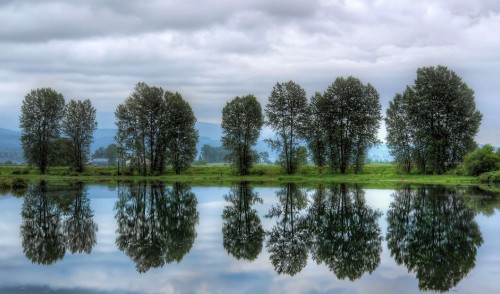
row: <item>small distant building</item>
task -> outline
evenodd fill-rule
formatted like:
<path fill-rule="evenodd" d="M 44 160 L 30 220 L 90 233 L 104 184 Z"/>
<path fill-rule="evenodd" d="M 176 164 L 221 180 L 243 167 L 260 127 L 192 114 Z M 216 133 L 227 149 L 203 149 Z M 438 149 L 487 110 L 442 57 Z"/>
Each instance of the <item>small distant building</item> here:
<path fill-rule="evenodd" d="M 108 159 L 106 158 L 94 158 L 93 160 L 92 158 L 91 165 L 94 166 L 106 166 L 110 165 L 108 163 Z"/>

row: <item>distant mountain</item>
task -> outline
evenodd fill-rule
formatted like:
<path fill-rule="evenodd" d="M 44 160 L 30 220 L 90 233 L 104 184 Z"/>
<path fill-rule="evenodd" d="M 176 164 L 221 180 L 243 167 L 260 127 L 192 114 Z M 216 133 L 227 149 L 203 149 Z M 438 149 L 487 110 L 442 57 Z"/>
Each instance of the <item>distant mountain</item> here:
<path fill-rule="evenodd" d="M 3 149 L 17 149 L 21 148 L 20 140 L 21 134 L 20 132 L 2 128 L 0 128 L 0 148 Z"/>
<path fill-rule="evenodd" d="M 20 132 L 2 128 L 0 128 L 0 162 L 4 162 L 9 160 L 13 162 L 20 163 L 24 161 L 22 150 L 22 147 L 20 141 L 21 134 Z"/>
<path fill-rule="evenodd" d="M 104 147 L 104 148 L 111 144 L 115 144 L 115 140 L 114 138 L 116 134 L 117 129 L 97 129 L 94 134 L 94 141 L 91 146 L 91 153 L 92 153 L 97 149 L 100 147 Z"/>
<path fill-rule="evenodd" d="M 20 141 L 21 133 L 18 131 L 0 128 L 0 163 L 9 160 L 16 162 L 23 162 L 22 150 Z M 199 141 L 197 145 L 198 155 L 200 155 L 201 147 L 206 144 L 215 147 L 221 146 L 222 129 L 220 124 L 201 122 L 197 122 L 195 126 L 199 133 Z M 110 144 L 115 143 L 114 138 L 116 134 L 116 129 L 98 129 L 94 134 L 94 141 L 91 147 L 91 153 L 100 147 L 106 147 Z M 367 157 L 374 161 L 392 161 L 393 159 L 386 144 L 381 144 L 368 150 Z M 276 160 L 277 154 L 271 150 L 261 137 L 254 148 L 259 152 L 268 152 L 272 161 Z M 478 146 L 484 146 L 482 144 Z"/>

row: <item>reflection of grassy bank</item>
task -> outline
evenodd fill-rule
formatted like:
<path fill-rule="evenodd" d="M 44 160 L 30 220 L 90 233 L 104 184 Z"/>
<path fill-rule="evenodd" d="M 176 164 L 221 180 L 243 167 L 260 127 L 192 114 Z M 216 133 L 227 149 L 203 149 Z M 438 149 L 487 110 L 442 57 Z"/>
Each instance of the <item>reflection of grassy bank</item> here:
<path fill-rule="evenodd" d="M 0 179 L 17 178 L 26 178 L 33 182 L 41 180 L 60 181 L 109 182 L 121 180 L 141 180 L 146 179 L 151 180 L 174 181 L 194 183 L 198 185 L 227 185 L 237 181 L 249 181 L 264 185 L 273 185 L 288 182 L 294 182 L 312 186 L 318 183 L 341 182 L 363 183 L 369 186 L 390 187 L 403 183 L 442 184 L 477 184 L 477 177 L 449 175 L 411 175 L 399 174 L 392 165 L 367 165 L 362 173 L 345 175 L 333 174 L 327 171 L 320 173 L 316 167 L 312 166 L 301 167 L 296 175 L 285 175 L 278 166 L 260 165 L 253 168 L 251 174 L 247 176 L 238 176 L 233 168 L 223 165 L 211 165 L 207 166 L 196 166 L 179 175 L 175 175 L 168 167 L 166 173 L 160 176 L 151 176 L 145 177 L 136 175 L 130 176 L 117 175 L 115 167 L 88 167 L 85 173 L 80 174 L 70 171 L 65 167 L 54 167 L 49 169 L 46 175 L 40 175 L 37 169 L 29 169 L 17 166 L 0 166 Z"/>

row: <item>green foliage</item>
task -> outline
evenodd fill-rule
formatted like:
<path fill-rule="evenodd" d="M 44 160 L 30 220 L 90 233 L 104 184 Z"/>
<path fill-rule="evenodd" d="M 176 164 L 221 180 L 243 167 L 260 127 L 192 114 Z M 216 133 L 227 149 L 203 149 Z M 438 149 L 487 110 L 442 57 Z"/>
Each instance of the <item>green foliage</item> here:
<path fill-rule="evenodd" d="M 173 262 L 180 262 L 192 247 L 196 236 L 196 228 L 199 218 L 196 195 L 192 192 L 190 187 L 176 182 L 171 188 L 167 187 L 162 183 L 156 182 L 151 183 L 141 182 L 140 183 L 121 186 L 118 191 L 118 200 L 116 204 L 116 218 L 118 225 L 116 243 L 119 249 L 128 255 L 135 263 L 138 272 L 146 272 L 152 268 L 157 268 Z"/>
<path fill-rule="evenodd" d="M 169 95 L 166 105 L 166 121 L 167 127 L 165 137 L 166 137 L 167 157 L 168 163 L 171 164 L 176 174 L 186 170 L 189 167 L 196 157 L 196 144 L 198 141 L 198 132 L 195 128 L 196 119 L 192 110 L 188 102 L 184 100 L 179 93 Z"/>
<path fill-rule="evenodd" d="M 196 143 L 198 139 L 198 134 L 194 127 L 196 120 L 189 104 L 183 100 L 179 93 L 172 93 L 157 87 L 151 87 L 144 83 L 138 83 L 133 93 L 126 99 L 124 103 L 118 106 L 115 112 L 117 120 L 116 124 L 118 128 L 116 139 L 118 143 L 116 150 L 122 167 L 126 157 L 138 169 L 142 175 L 147 175 L 148 171 L 152 174 L 162 174 L 165 166 L 169 162 L 177 173 L 186 169 L 196 157 Z"/>
<path fill-rule="evenodd" d="M 463 163 L 463 167 L 465 170 L 467 175 L 478 176 L 483 173 L 493 171 L 500 169 L 500 155 L 498 152 L 494 153 L 494 147 L 488 144 L 487 144 L 466 156 Z"/>
<path fill-rule="evenodd" d="M 49 157 L 50 166 L 71 166 L 72 160 L 73 160 L 72 155 L 71 149 L 72 144 L 69 139 L 63 137 L 59 137 L 52 145 L 52 149 L 51 153 Z"/>
<path fill-rule="evenodd" d="M 388 131 L 387 140 L 398 163 L 405 171 L 409 172 L 409 164 L 415 164 L 421 173 L 430 173 L 441 174 L 459 165 L 467 154 L 477 147 L 473 137 L 477 134 L 482 117 L 481 113 L 476 109 L 474 96 L 473 92 L 461 78 L 452 71 L 442 65 L 435 67 L 425 67 L 417 69 L 417 77 L 413 86 L 407 88 L 404 94 L 397 94 L 388 109 L 386 122 Z"/>
<path fill-rule="evenodd" d="M 118 152 L 118 148 L 116 144 L 109 144 L 106 148 L 102 147 L 97 148 L 92 155 L 93 160 L 94 159 L 99 158 L 106 158 L 108 161 L 108 165 L 113 166 L 117 164 Z"/>
<path fill-rule="evenodd" d="M 11 187 L 13 190 L 20 189 L 27 189 L 29 185 L 29 181 L 27 179 L 23 178 L 15 178 L 11 180 Z"/>
<path fill-rule="evenodd" d="M 90 253 L 96 242 L 97 225 L 93 220 L 93 213 L 91 209 L 85 186 L 80 182 L 69 186 L 48 185 L 46 181 L 39 184 L 30 186 L 25 196 L 21 214 L 22 222 L 20 231 L 23 251 L 27 258 L 36 264 L 49 265 L 61 260 L 65 255 L 66 251 Z"/>
<path fill-rule="evenodd" d="M 201 153 L 200 155 L 202 160 L 206 161 L 208 163 L 220 163 L 224 162 L 224 158 L 228 153 L 228 151 L 223 147 L 213 147 L 207 144 L 204 144 L 201 149 Z"/>
<path fill-rule="evenodd" d="M 307 264 L 309 231 L 307 219 L 301 211 L 305 210 L 307 203 L 307 199 L 305 191 L 293 183 L 287 183 L 281 190 L 276 193 L 279 203 L 271 207 L 269 211 L 265 216 L 267 218 L 276 218 L 276 223 L 271 230 L 267 232 L 268 237 L 266 241 L 266 247 L 269 253 L 269 258 L 275 269 L 278 274 L 285 274 L 293 276 L 301 271 Z"/>
<path fill-rule="evenodd" d="M 323 94 L 316 93 L 311 102 L 312 119 L 308 129 L 308 141 L 312 151 L 314 161 L 321 167 L 324 163 L 328 162 L 332 170 L 345 174 L 351 166 L 356 173 L 360 172 L 365 161 L 367 149 L 378 142 L 376 135 L 381 121 L 379 95 L 373 86 L 369 84 L 365 85 L 358 79 L 351 76 L 347 78 L 339 77 L 333 82 Z"/>
<path fill-rule="evenodd" d="M 242 182 L 237 185 L 232 187 L 229 193 L 223 196 L 228 205 L 224 209 L 222 214 L 223 224 L 222 230 L 223 236 L 223 245 L 227 252 L 232 255 L 237 259 L 255 260 L 262 250 L 264 237 L 264 230 L 256 210 L 251 206 L 257 203 L 262 203 L 262 199 L 258 197 L 258 193 L 254 192 L 253 189 L 248 182 Z"/>
<path fill-rule="evenodd" d="M 366 272 L 372 273 L 380 263 L 380 255 L 382 251 L 382 235 L 378 220 L 382 215 L 380 211 L 372 209 L 367 205 L 364 195 L 364 190 L 359 186 L 349 187 L 345 184 L 334 184 L 328 189 L 321 187 L 317 188 L 312 198 L 312 202 L 308 209 L 308 218 L 310 222 L 312 258 L 318 263 L 325 263 L 329 268 L 340 279 L 347 278 L 352 281 L 358 279 Z"/>
<path fill-rule="evenodd" d="M 247 95 L 240 98 L 237 96 L 226 104 L 222 111 L 222 131 L 223 129 L 222 142 L 223 146 L 229 152 L 225 157 L 238 169 L 239 175 L 245 175 L 249 173 L 250 169 L 258 159 L 258 154 L 250 148 L 255 145 L 259 137 L 263 122 L 261 105 L 253 95 Z"/>
<path fill-rule="evenodd" d="M 38 167 L 41 173 L 45 173 L 50 163 L 49 159 L 53 150 L 54 144 L 59 137 L 61 128 L 61 120 L 64 114 L 64 105 L 65 103 L 63 95 L 49 88 L 40 88 L 32 91 L 26 95 L 21 108 L 20 125 L 22 134 L 21 139 L 25 159 L 28 164 Z"/>
<path fill-rule="evenodd" d="M 490 172 L 482 173 L 479 177 L 479 181 L 483 183 L 492 183 L 490 184 L 496 183 L 500 183 L 500 171 L 492 171 L 494 172 Z"/>
<path fill-rule="evenodd" d="M 387 131 L 387 144 L 390 149 L 390 153 L 394 158 L 394 160 L 400 170 L 406 173 L 410 173 L 412 166 L 413 160 L 412 156 L 415 151 L 413 140 L 413 128 L 411 124 L 411 115 L 408 108 L 409 106 L 410 100 L 414 92 L 411 88 L 407 87 L 406 91 L 402 94 L 396 94 L 393 100 L 389 102 L 389 107 L 386 112 L 386 116 L 385 120 Z"/>
<path fill-rule="evenodd" d="M 386 240 L 390 253 L 395 259 L 398 265 L 405 265 L 410 272 L 414 272 L 419 282 L 419 288 L 423 291 L 434 291 L 445 292 L 452 288 L 474 268 L 477 251 L 483 242 L 482 236 L 478 225 L 474 218 L 475 214 L 473 210 L 465 205 L 462 192 L 454 188 L 421 186 L 415 190 L 408 186 L 397 190 L 393 195 L 394 199 L 387 214 L 388 227 Z"/>
<path fill-rule="evenodd" d="M 135 87 L 134 92 L 126 99 L 124 103 L 118 106 L 115 112 L 117 120 L 116 124 L 118 128 L 116 138 L 119 148 L 124 151 L 119 154 L 123 157 L 128 156 L 144 176 L 148 173 L 148 167 L 151 172 L 162 172 L 166 161 L 165 157 L 166 145 L 165 129 L 167 128 L 166 117 L 166 104 L 165 97 L 172 95 L 159 87 L 151 87 L 144 83 L 138 83 Z"/>
<path fill-rule="evenodd" d="M 71 100 L 66 106 L 65 115 L 62 122 L 62 127 L 64 135 L 69 139 L 70 145 L 70 165 L 78 172 L 83 172 L 85 164 L 89 158 L 90 146 L 93 141 L 93 132 L 97 129 L 96 114 L 96 110 L 92 105 L 89 99 L 85 100 Z"/>
<path fill-rule="evenodd" d="M 265 113 L 267 119 L 266 123 L 276 133 L 277 139 L 267 139 L 266 141 L 272 149 L 279 152 L 279 164 L 283 167 L 287 174 L 294 174 L 299 166 L 297 158 L 297 149 L 301 140 L 305 135 L 307 127 L 308 115 L 308 111 L 306 94 L 303 88 L 292 81 L 284 83 L 276 83 L 269 98 L 269 102 L 266 106 Z"/>

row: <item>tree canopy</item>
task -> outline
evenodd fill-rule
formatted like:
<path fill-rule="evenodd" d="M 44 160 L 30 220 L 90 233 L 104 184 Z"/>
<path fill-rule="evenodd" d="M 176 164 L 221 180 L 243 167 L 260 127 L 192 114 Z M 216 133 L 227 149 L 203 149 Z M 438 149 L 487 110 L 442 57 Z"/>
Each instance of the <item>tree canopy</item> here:
<path fill-rule="evenodd" d="M 241 97 L 236 97 L 232 100 L 228 102 L 222 111 L 222 126 L 223 134 L 221 139 L 223 145 L 229 152 L 225 157 L 238 169 L 239 175 L 245 175 L 249 173 L 251 167 L 258 159 L 258 154 L 250 148 L 257 143 L 263 123 L 263 121 L 261 105 L 253 95 L 248 95 Z"/>
<path fill-rule="evenodd" d="M 96 110 L 91 104 L 90 100 L 87 99 L 82 101 L 80 100 L 76 101 L 72 100 L 66 105 L 65 114 L 62 123 L 63 134 L 69 139 L 70 144 L 71 162 L 71 166 L 79 172 L 83 171 L 85 164 L 89 160 L 90 146 L 93 141 L 93 132 L 97 129 L 96 114 Z"/>
<path fill-rule="evenodd" d="M 266 118 L 266 123 L 272 130 L 276 132 L 276 139 L 266 139 L 271 148 L 279 152 L 279 162 L 287 174 L 291 174 L 295 173 L 298 167 L 298 156 L 297 151 L 299 144 L 305 133 L 308 119 L 308 113 L 306 93 L 300 85 L 292 81 L 284 83 L 276 83 L 269 97 L 269 102 L 266 106 L 265 112 Z"/>
<path fill-rule="evenodd" d="M 117 120 L 116 124 L 118 128 L 116 139 L 118 144 L 118 149 L 123 150 L 128 156 L 132 165 L 139 167 L 140 173 L 144 175 L 150 173 L 154 174 L 163 172 L 164 168 L 167 163 L 172 165 L 175 172 L 178 173 L 188 167 L 196 155 L 196 143 L 198 139 L 198 134 L 194 127 L 196 120 L 190 106 L 179 93 L 171 93 L 158 87 L 150 86 L 144 83 L 138 83 L 134 91 L 124 102 L 117 107 L 115 114 Z"/>
<path fill-rule="evenodd" d="M 21 141 L 26 162 L 30 165 L 37 166 L 42 174 L 46 172 L 47 168 L 50 164 L 49 159 L 55 143 L 60 136 L 61 126 L 61 120 L 64 114 L 64 109 L 65 103 L 63 95 L 50 88 L 42 88 L 33 90 L 25 96 L 22 104 L 20 120 L 21 136 Z"/>
<path fill-rule="evenodd" d="M 443 66 L 425 67 L 417 69 L 417 76 L 414 85 L 407 87 L 403 94 L 397 94 L 387 110 L 387 142 L 396 161 L 405 171 L 409 171 L 409 162 L 416 165 L 420 172 L 441 174 L 459 165 L 462 161 L 465 155 L 472 151 L 476 146 L 474 138 L 478 131 L 482 117 L 481 113 L 476 109 L 474 93 L 456 73 Z"/>
<path fill-rule="evenodd" d="M 313 160 L 321 167 L 328 162 L 332 170 L 345 174 L 352 165 L 355 172 L 359 172 L 363 166 L 368 148 L 377 143 L 377 132 L 380 125 L 381 117 L 380 113 L 381 107 L 378 93 L 373 86 L 369 84 L 365 85 L 358 79 L 351 76 L 347 78 L 339 77 L 333 82 L 323 94 L 317 93 L 311 100 L 310 110 L 311 116 L 307 133 L 308 142 L 313 155 Z"/>

